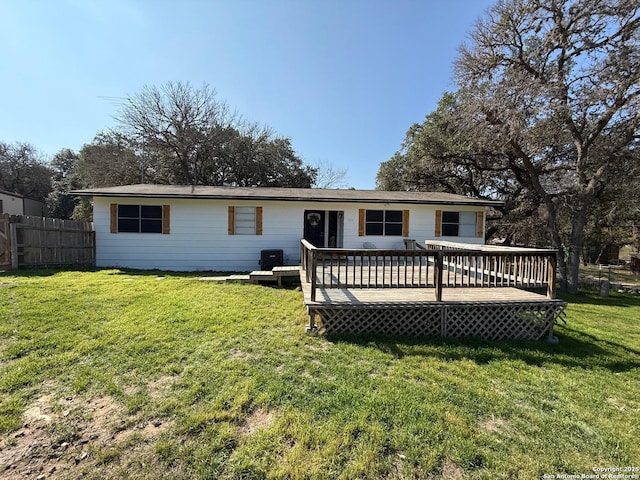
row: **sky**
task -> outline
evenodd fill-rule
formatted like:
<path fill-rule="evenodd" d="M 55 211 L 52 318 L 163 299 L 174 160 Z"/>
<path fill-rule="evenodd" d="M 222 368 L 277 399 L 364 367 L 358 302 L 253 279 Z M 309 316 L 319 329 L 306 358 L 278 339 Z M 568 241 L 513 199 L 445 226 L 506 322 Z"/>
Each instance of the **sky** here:
<path fill-rule="evenodd" d="M 277 135 L 290 138 L 295 151 L 306 164 L 320 164 L 347 171 L 340 188 L 374 189 L 379 165 L 399 150 L 407 129 L 433 111 L 443 93 L 454 89 L 453 66 L 459 46 L 466 41 L 477 20 L 493 4 L 493 0 L 75 0 L 0 0 L 0 142 L 32 144 L 47 160 L 64 147 L 77 151 L 100 131 L 118 127 L 115 119 L 119 106 L 113 99 L 136 95 L 145 85 L 160 87 L 168 82 L 187 82 L 196 89 L 209 84 L 218 98 L 248 121 L 272 128 Z"/>

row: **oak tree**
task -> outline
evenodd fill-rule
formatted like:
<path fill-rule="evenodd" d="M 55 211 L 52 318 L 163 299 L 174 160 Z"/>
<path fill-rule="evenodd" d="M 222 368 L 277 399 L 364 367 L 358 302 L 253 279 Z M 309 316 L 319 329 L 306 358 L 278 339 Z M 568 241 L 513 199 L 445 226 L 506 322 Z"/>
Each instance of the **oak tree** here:
<path fill-rule="evenodd" d="M 52 171 L 43 159 L 41 154 L 32 145 L 24 143 L 17 143 L 11 144 L 0 141 L 0 189 L 13 193 L 19 194 L 32 199 L 44 202 L 51 189 L 51 179 Z"/>
<path fill-rule="evenodd" d="M 144 87 L 140 93 L 127 97 L 117 118 L 127 136 L 137 141 L 153 160 L 152 164 L 157 180 L 163 183 L 203 185 L 272 186 L 309 187 L 313 181 L 316 170 L 304 164 L 294 151 L 288 138 L 276 136 L 271 129 L 242 121 L 239 116 L 231 113 L 226 103 L 218 100 L 214 91 L 206 84 L 199 88 L 194 88 L 188 83 L 170 82 L 160 87 L 150 86 Z"/>
<path fill-rule="evenodd" d="M 640 6 L 635 0 L 499 0 L 476 25 L 467 45 L 462 46 L 455 67 L 458 104 L 453 121 L 458 132 L 464 132 L 468 150 L 477 152 L 481 161 L 492 160 L 496 169 L 508 171 L 507 181 L 516 182 L 531 199 L 530 206 L 537 208 L 550 242 L 564 253 L 559 258 L 561 275 L 567 291 L 576 292 L 578 287 L 578 270 L 589 218 L 608 191 L 608 184 L 614 175 L 622 175 L 623 182 L 639 160 L 640 84 Z"/>

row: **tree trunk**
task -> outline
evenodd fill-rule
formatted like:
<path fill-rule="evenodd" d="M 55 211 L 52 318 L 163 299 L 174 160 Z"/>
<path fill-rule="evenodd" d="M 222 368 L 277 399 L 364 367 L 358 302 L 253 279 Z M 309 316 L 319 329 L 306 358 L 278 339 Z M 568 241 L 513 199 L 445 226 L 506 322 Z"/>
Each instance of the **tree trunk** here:
<path fill-rule="evenodd" d="M 567 262 L 566 281 L 566 289 L 569 294 L 577 294 L 579 286 L 579 271 L 581 256 L 584 244 L 584 231 L 586 220 L 586 207 L 580 206 L 574 213 L 572 220 L 572 229 L 571 240 Z"/>

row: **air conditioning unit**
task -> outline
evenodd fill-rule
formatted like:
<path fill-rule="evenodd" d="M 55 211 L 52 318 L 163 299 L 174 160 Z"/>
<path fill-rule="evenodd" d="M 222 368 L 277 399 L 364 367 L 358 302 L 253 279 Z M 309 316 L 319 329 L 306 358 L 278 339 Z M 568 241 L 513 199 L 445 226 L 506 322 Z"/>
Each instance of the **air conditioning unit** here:
<path fill-rule="evenodd" d="M 260 261 L 260 265 L 262 270 L 272 270 L 274 266 L 284 266 L 284 254 L 282 249 L 272 249 L 268 250 L 261 250 Z"/>

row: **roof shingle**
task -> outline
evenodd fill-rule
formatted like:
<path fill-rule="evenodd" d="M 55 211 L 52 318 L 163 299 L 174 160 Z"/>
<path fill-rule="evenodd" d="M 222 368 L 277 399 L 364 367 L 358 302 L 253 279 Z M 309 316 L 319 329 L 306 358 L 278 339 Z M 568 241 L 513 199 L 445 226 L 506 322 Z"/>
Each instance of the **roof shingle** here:
<path fill-rule="evenodd" d="M 498 206 L 503 202 L 468 197 L 454 194 L 439 192 L 417 192 L 366 190 L 288 188 L 264 187 L 199 186 L 160 185 L 149 184 L 131 185 L 77 190 L 69 192 L 76 195 L 102 197 L 175 198 L 225 199 L 248 200 L 311 201 L 321 202 L 378 203 L 433 204 L 454 205 Z"/>

